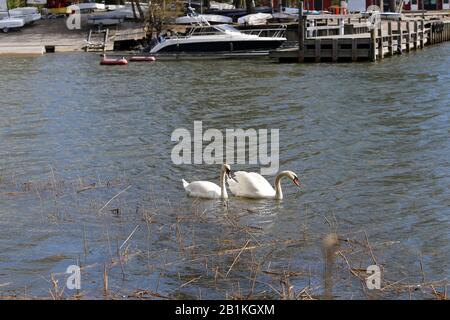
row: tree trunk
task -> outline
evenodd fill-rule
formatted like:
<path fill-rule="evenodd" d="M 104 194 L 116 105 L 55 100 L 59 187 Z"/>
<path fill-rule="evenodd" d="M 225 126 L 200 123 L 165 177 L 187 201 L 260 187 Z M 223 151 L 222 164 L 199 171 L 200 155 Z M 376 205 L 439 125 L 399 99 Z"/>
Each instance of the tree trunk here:
<path fill-rule="evenodd" d="M 253 4 L 253 0 L 245 0 L 246 4 L 247 15 L 248 14 L 250 14 L 255 13 L 255 9 Z"/>
<path fill-rule="evenodd" d="M 241 0 L 233 0 L 233 5 L 236 7 L 234 8 L 239 8 L 241 5 Z"/>
<path fill-rule="evenodd" d="M 210 7 L 210 0 L 203 0 L 203 8 L 205 8 L 209 9 Z"/>
<path fill-rule="evenodd" d="M 131 0 L 132 7 L 133 17 L 135 19 L 137 19 L 137 16 L 135 4 L 134 0 Z"/>
<path fill-rule="evenodd" d="M 135 0 L 136 2 L 136 6 L 138 10 L 139 14 L 139 20 L 144 21 L 145 17 L 145 15 L 141 6 L 140 1 L 141 0 Z"/>
<path fill-rule="evenodd" d="M 396 6 L 397 8 L 396 1 L 397 0 L 389 0 L 389 7 L 391 12 L 396 12 Z"/>

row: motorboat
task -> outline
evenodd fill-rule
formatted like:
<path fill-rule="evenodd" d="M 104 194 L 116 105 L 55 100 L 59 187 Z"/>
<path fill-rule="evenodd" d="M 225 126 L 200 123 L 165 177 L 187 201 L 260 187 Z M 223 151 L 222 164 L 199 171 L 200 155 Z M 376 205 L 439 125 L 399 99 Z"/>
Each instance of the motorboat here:
<path fill-rule="evenodd" d="M 72 10 L 79 10 L 82 12 L 93 12 L 99 10 L 106 10 L 106 8 L 105 4 L 93 2 L 85 2 L 83 3 L 74 4 L 67 7 L 71 9 Z"/>
<path fill-rule="evenodd" d="M 203 12 L 210 14 L 216 14 L 230 17 L 236 20 L 239 18 L 248 14 L 246 9 L 239 8 L 231 9 L 225 9 L 219 10 L 211 8 Z M 259 6 L 254 8 L 254 12 L 257 13 L 272 13 L 272 8 L 267 6 Z"/>
<path fill-rule="evenodd" d="M 211 24 L 226 24 L 231 23 L 233 22 L 232 18 L 220 15 L 214 14 L 200 14 L 196 16 L 208 22 Z M 188 14 L 188 15 L 176 18 L 175 23 L 178 24 L 195 24 L 197 19 L 197 18 L 192 16 Z"/>
<path fill-rule="evenodd" d="M 187 8 L 191 7 L 201 12 L 208 10 L 208 9 L 213 10 L 226 10 L 235 9 L 235 6 L 232 4 L 220 2 L 213 1 L 209 1 L 209 8 L 206 7 L 203 0 L 197 1 L 199 0 L 184 0 L 186 1 L 182 1 L 183 5 Z"/>
<path fill-rule="evenodd" d="M 126 15 L 127 14 L 114 11 L 113 12 L 109 12 L 104 14 L 95 14 L 89 15 L 87 20 L 88 24 L 103 26 L 116 25 L 122 23 L 126 17 Z"/>
<path fill-rule="evenodd" d="M 281 12 L 274 12 L 272 15 L 272 19 L 270 19 L 271 23 L 273 21 L 281 23 L 282 22 L 284 22 L 285 23 L 298 21 L 298 14 L 293 14 Z"/>
<path fill-rule="evenodd" d="M 241 17 L 237 20 L 238 24 L 243 25 L 263 25 L 267 24 L 267 20 L 272 19 L 272 14 L 266 13 L 258 13 L 254 14 L 251 14 Z"/>
<path fill-rule="evenodd" d="M 296 15 L 298 16 L 299 10 L 298 8 L 286 7 L 282 7 L 281 13 L 287 14 Z M 321 12 L 317 10 L 303 10 L 303 13 L 306 15 L 317 15 L 321 14 Z"/>
<path fill-rule="evenodd" d="M 222 53 L 229 55 L 230 53 L 235 54 L 244 53 L 248 54 L 253 53 L 268 53 L 268 51 L 279 47 L 286 41 L 285 34 L 286 27 L 279 27 L 273 30 L 264 29 L 242 32 L 230 25 L 211 25 L 204 21 L 198 21 L 198 25 L 192 27 L 185 35 L 181 36 L 177 35 L 157 38 L 151 47 L 150 54 L 163 55 L 181 55 L 213 53 L 213 54 Z M 273 36 L 268 37 L 260 36 L 269 30 Z"/>
<path fill-rule="evenodd" d="M 136 7 L 133 13 L 133 7 L 131 3 L 127 2 L 126 1 L 125 5 L 106 5 L 106 7 L 105 7 L 107 11 L 112 11 L 118 14 L 124 15 L 125 20 L 126 19 L 133 19 L 135 18 L 135 14 L 139 16 L 139 12 L 137 8 Z M 145 16 L 146 15 L 148 14 L 149 7 L 148 9 L 148 4 L 144 3 L 140 3 L 140 6 Z"/>
<path fill-rule="evenodd" d="M 25 25 L 25 21 L 21 18 L 6 18 L 0 20 L 0 30 L 1 30 L 6 33 L 7 32 L 11 29 L 24 27 L 23 26 Z"/>
<path fill-rule="evenodd" d="M 25 24 L 30 24 L 41 19 L 41 15 L 35 7 L 21 7 L 9 10 L 9 17 L 13 19 L 23 19 Z"/>
<path fill-rule="evenodd" d="M 175 23 L 178 24 L 187 24 L 194 25 L 198 23 L 198 21 L 206 22 L 209 24 L 228 24 L 233 22 L 233 19 L 230 17 L 214 14 L 200 14 L 196 13 L 194 8 L 190 6 L 186 8 L 187 12 L 187 15 L 185 16 L 180 17 L 176 18 Z"/>

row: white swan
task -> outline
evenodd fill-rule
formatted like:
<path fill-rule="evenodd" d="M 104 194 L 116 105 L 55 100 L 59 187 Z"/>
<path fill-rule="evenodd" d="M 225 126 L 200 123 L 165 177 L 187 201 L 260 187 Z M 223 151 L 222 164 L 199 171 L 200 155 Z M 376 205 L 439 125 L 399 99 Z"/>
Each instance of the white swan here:
<path fill-rule="evenodd" d="M 223 164 L 221 168 L 220 177 L 220 188 L 217 184 L 207 181 L 196 181 L 189 183 L 182 179 L 183 186 L 188 196 L 202 198 L 211 199 L 215 199 L 219 198 L 226 199 L 228 198 L 225 182 L 225 174 L 229 179 L 231 176 L 230 174 L 231 170 L 229 164 Z"/>
<path fill-rule="evenodd" d="M 300 186 L 300 182 L 296 174 L 291 171 L 283 171 L 278 174 L 275 179 L 275 190 L 265 178 L 258 173 L 252 172 L 239 171 L 235 173 L 234 179 L 228 179 L 228 184 L 231 191 L 235 196 L 250 198 L 265 198 L 282 199 L 283 197 L 281 186 L 281 180 L 283 177 L 287 177 L 292 180 L 295 185 Z"/>

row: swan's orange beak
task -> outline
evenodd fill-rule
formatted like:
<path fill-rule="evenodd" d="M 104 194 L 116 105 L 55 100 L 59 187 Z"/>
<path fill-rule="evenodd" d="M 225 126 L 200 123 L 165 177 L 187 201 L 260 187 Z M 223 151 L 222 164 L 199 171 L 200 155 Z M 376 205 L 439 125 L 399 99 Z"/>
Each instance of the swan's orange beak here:
<path fill-rule="evenodd" d="M 298 178 L 294 178 L 293 181 L 293 183 L 299 187 L 300 187 L 300 182 Z"/>

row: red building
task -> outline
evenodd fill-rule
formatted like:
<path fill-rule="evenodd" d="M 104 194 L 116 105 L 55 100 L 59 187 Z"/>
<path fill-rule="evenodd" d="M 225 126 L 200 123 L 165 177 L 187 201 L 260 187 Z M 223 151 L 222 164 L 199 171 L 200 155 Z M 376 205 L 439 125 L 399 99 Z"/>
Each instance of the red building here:
<path fill-rule="evenodd" d="M 404 9 L 407 10 L 435 10 L 450 9 L 450 0 L 405 0 Z M 306 10 L 329 10 L 333 7 L 337 7 L 341 6 L 341 0 L 304 0 L 304 6 Z M 375 5 L 380 6 L 380 0 L 347 0 L 347 6 L 350 11 L 362 11 L 371 5 Z M 296 1 L 278 0 L 273 0 L 275 9 L 279 7 L 280 1 L 284 6 L 297 7 Z M 389 0 L 384 0 L 384 11 L 389 11 Z"/>

